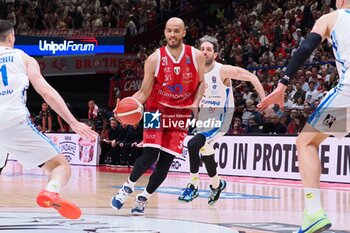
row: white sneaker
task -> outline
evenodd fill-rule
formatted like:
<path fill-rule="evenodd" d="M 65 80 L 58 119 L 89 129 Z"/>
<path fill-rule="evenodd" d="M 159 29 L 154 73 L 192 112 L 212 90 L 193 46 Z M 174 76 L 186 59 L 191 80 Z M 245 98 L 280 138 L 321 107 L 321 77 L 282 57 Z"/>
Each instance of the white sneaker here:
<path fill-rule="evenodd" d="M 146 197 L 142 196 L 140 194 L 136 196 L 136 200 L 135 201 L 134 206 L 131 210 L 131 213 L 134 215 L 143 215 L 144 213 L 145 208 L 147 204 L 148 200 Z"/>
<path fill-rule="evenodd" d="M 124 204 L 128 198 L 133 192 L 133 189 L 129 186 L 127 182 L 125 182 L 122 187 L 115 196 L 112 197 L 111 202 L 111 207 L 115 209 L 121 209 Z"/>

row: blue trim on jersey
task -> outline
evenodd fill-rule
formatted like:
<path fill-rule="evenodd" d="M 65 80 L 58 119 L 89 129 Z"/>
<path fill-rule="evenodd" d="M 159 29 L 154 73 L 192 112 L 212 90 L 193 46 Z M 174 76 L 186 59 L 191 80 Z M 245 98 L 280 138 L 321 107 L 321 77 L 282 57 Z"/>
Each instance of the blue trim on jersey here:
<path fill-rule="evenodd" d="M 309 124 L 314 127 L 316 123 L 317 123 L 319 118 L 322 114 L 327 108 L 332 101 L 338 94 L 339 93 L 338 89 L 334 88 L 333 87 L 333 92 L 319 105 L 318 106 L 309 118 L 308 121 Z"/>
<path fill-rule="evenodd" d="M 350 14 L 350 10 L 346 9 L 345 12 L 349 14 Z"/>
<path fill-rule="evenodd" d="M 229 100 L 230 88 L 226 88 L 225 93 L 226 91 L 226 98 L 224 106 L 224 111 L 220 116 L 221 127 L 217 127 L 213 129 L 208 132 L 200 132 L 200 134 L 204 135 L 206 138 L 207 139 L 213 138 L 215 136 L 220 132 L 220 130 L 222 127 L 228 111 L 228 104 Z"/>
<path fill-rule="evenodd" d="M 339 48 L 337 39 L 336 38 L 335 31 L 333 30 L 330 36 L 332 41 L 332 45 L 334 49 L 333 50 L 335 51 L 335 55 L 336 61 L 338 61 L 342 66 L 341 68 L 342 74 L 337 85 L 337 86 L 341 91 L 341 89 L 343 85 L 342 81 L 343 82 L 345 78 L 346 69 L 345 66 L 345 61 L 342 59 L 338 49 Z"/>
<path fill-rule="evenodd" d="M 59 148 L 58 148 L 56 144 L 53 143 L 51 139 L 50 139 L 36 128 L 35 126 L 29 118 L 27 118 L 27 123 L 33 131 L 52 146 L 58 153 L 59 155 L 61 152 Z"/>

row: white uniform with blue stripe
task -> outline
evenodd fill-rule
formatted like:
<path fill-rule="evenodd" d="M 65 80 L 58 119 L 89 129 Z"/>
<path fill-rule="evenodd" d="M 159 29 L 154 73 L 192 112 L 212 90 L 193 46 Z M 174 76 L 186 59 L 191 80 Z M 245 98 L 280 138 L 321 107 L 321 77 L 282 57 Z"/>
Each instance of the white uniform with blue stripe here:
<path fill-rule="evenodd" d="M 229 129 L 232 119 L 234 111 L 234 101 L 233 97 L 231 79 L 228 87 L 223 83 L 220 75 L 221 63 L 216 62 L 212 70 L 204 75 L 206 84 L 205 92 L 200 104 L 200 110 L 199 114 L 198 119 L 204 122 L 207 121 L 208 124 L 202 127 L 196 128 L 196 133 L 202 133 L 206 138 L 206 142 L 200 151 L 202 155 L 209 155 L 214 154 L 213 144 L 217 139 L 225 134 Z"/>
<path fill-rule="evenodd" d="M 34 167 L 44 163 L 60 153 L 58 147 L 49 139 L 35 128 L 29 119 L 29 112 L 26 106 L 26 90 L 29 85 L 29 81 L 24 62 L 22 58 L 23 51 L 2 46 L 0 46 L 0 153 L 0 161 L 9 153 L 11 157 L 17 159 L 20 163 L 26 167 Z"/>
<path fill-rule="evenodd" d="M 339 75 L 339 82 L 337 86 L 330 90 L 320 103 L 313 114 L 309 117 L 308 123 L 316 129 L 321 132 L 339 137 L 347 135 L 349 131 L 350 117 L 349 105 L 350 101 L 350 39 L 350 32 L 349 28 L 350 20 L 350 10 L 341 9 L 337 10 L 338 14 L 337 20 L 330 34 L 330 37 L 336 61 L 336 65 Z"/>

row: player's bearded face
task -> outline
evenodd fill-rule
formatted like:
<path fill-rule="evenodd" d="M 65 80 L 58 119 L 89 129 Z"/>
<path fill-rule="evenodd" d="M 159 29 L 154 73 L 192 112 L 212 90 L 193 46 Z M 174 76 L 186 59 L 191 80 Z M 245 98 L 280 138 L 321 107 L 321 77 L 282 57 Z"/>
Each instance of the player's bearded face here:
<path fill-rule="evenodd" d="M 173 49 L 175 49 L 179 47 L 182 43 L 182 41 L 184 34 L 183 30 L 182 30 L 178 28 L 168 28 L 165 30 L 165 34 L 168 46 Z"/>
<path fill-rule="evenodd" d="M 205 65 L 208 66 L 212 64 L 215 58 L 215 54 L 216 54 L 214 51 L 213 45 L 208 42 L 203 42 L 200 48 L 200 49 L 203 55 L 204 55 L 205 61 Z"/>

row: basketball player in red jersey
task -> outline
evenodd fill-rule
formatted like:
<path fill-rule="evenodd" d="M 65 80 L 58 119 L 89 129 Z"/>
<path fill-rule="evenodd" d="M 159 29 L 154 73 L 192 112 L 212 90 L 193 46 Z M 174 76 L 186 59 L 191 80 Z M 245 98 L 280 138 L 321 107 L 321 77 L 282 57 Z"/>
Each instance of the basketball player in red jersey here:
<path fill-rule="evenodd" d="M 142 104 L 145 104 L 145 113 L 149 112 L 150 119 L 145 119 L 145 124 L 143 136 L 143 141 L 144 151 L 143 155 L 136 160 L 134 167 L 127 181 L 112 199 L 111 204 L 112 208 L 119 209 L 123 206 L 129 195 L 133 193 L 136 181 L 146 172 L 149 167 L 157 161 L 154 171 L 150 177 L 148 185 L 142 193 L 136 196 L 135 204 L 131 211 L 134 215 L 142 215 L 148 200 L 153 192 L 162 184 L 166 177 L 174 158 L 182 153 L 183 141 L 189 130 L 178 125 L 179 122 L 184 122 L 191 117 L 191 108 L 196 112 L 201 98 L 204 92 L 204 69 L 205 67 L 204 58 L 200 51 L 191 46 L 183 44 L 183 39 L 186 34 L 184 23 L 180 18 L 172 18 L 167 21 L 164 33 L 167 41 L 167 45 L 158 49 L 152 54 L 147 59 L 144 66 L 144 79 L 141 87 L 139 91 L 132 96 Z"/>

